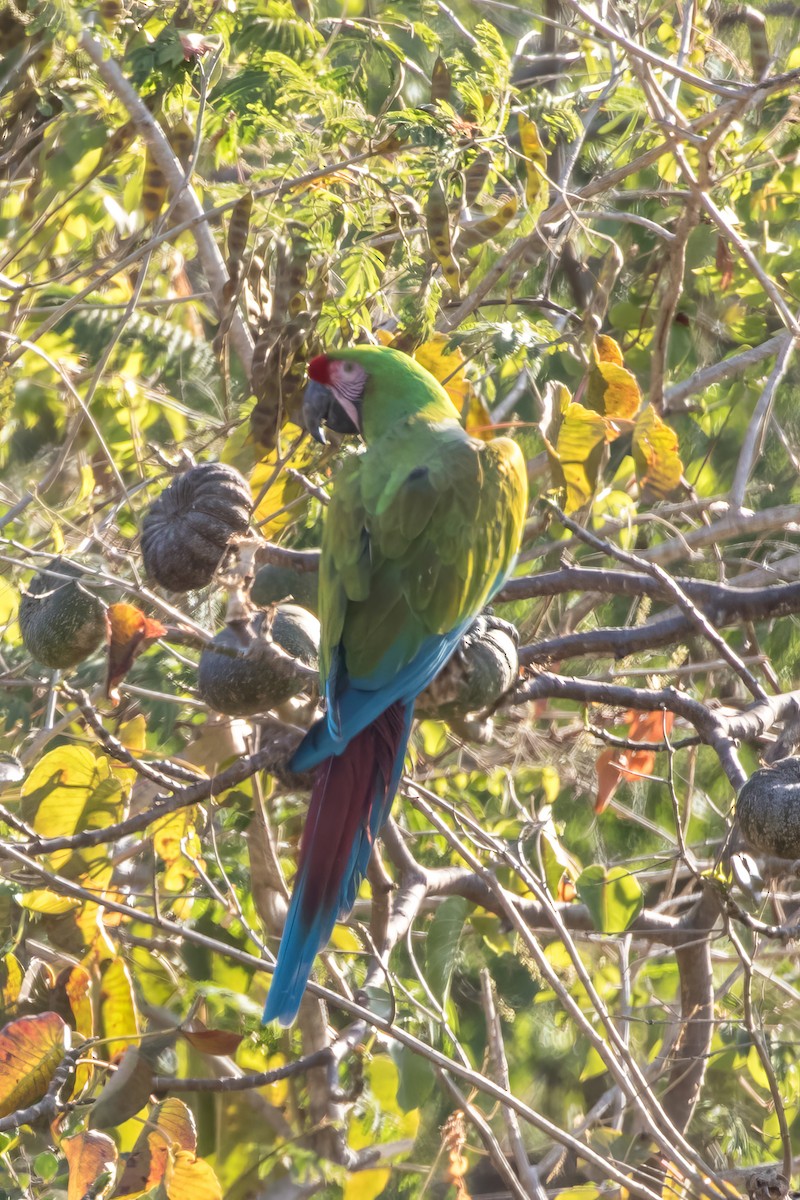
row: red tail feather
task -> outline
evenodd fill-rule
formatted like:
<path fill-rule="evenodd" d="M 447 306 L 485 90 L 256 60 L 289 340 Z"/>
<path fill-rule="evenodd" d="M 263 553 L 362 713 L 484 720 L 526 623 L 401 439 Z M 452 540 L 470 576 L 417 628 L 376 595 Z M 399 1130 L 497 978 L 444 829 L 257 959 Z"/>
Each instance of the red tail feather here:
<path fill-rule="evenodd" d="M 341 755 L 327 759 L 317 767 L 308 815 L 302 838 L 297 876 L 304 879 L 301 913 L 309 922 L 313 915 L 334 905 L 338 911 L 350 883 L 350 877 L 356 865 L 351 854 L 354 846 L 365 834 L 371 843 L 383 822 L 382 815 L 376 826 L 372 809 L 375 802 L 380 810 L 392 798 L 386 795 L 405 728 L 405 706 L 397 702 L 379 716 L 372 724 L 351 740 Z M 382 782 L 384 795 L 375 795 Z"/>

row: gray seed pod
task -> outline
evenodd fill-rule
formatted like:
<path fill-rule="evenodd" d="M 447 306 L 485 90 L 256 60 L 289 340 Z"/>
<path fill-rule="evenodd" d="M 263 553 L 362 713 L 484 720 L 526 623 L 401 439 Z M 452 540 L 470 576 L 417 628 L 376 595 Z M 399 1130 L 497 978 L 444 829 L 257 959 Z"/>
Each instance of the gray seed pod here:
<path fill-rule="evenodd" d="M 789 757 L 778 761 L 772 767 L 759 769 L 749 778 L 739 793 L 736 804 L 737 819 L 748 842 L 763 853 L 791 860 L 800 858 L 800 757 Z"/>
<path fill-rule="evenodd" d="M 420 714 L 441 717 L 463 716 L 486 709 L 498 700 L 513 684 L 518 675 L 518 660 L 516 642 L 503 623 L 496 623 L 493 617 L 479 617 L 462 640 L 457 651 L 419 699 L 417 709 Z"/>
<path fill-rule="evenodd" d="M 101 602 L 79 582 L 84 573 L 83 569 L 71 561 L 57 557 L 50 561 L 47 568 L 34 577 L 20 603 L 19 620 L 23 643 L 33 658 L 44 666 L 63 669 L 76 665 L 96 650 L 108 635 L 105 609 Z"/>
<path fill-rule="evenodd" d="M 284 658 L 261 632 L 270 614 L 261 611 L 249 620 L 230 622 L 203 651 L 199 663 L 198 686 L 201 697 L 212 708 L 227 715 L 245 716 L 275 708 L 308 687 L 307 675 L 293 670 L 291 659 L 296 659 L 306 667 L 317 669 L 320 624 L 312 614 L 294 605 L 283 605 L 275 610 L 271 631 L 272 641 L 290 657 Z"/>
<path fill-rule="evenodd" d="M 219 567 L 232 540 L 248 529 L 252 505 L 249 483 L 235 469 L 223 464 L 201 464 L 176 477 L 151 506 L 142 524 L 141 545 L 147 575 L 168 590 L 181 592 L 203 587 L 210 583 Z"/>

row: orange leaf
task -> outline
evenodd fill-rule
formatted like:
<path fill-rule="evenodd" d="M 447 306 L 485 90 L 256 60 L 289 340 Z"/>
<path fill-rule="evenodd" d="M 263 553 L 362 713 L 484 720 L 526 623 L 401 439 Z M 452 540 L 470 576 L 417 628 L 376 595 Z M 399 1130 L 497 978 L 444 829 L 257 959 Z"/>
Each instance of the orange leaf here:
<path fill-rule="evenodd" d="M 558 885 L 556 899 L 560 902 L 570 903 L 576 899 L 577 895 L 577 891 L 574 882 L 566 871 L 562 875 Z"/>
<path fill-rule="evenodd" d="M 53 1009 L 63 1016 L 70 1026 L 85 1038 L 91 1038 L 93 1034 L 93 1013 L 91 995 L 91 977 L 86 968 L 80 965 L 63 968 L 56 978 L 51 994 L 50 1003 Z M 92 1066 L 87 1062 L 81 1062 L 76 1068 L 73 1096 L 78 1096 L 91 1078 Z M 82 1057 L 91 1057 L 90 1050 Z"/>
<path fill-rule="evenodd" d="M 143 1192 L 149 1191 L 162 1180 L 166 1169 L 169 1146 L 175 1145 L 182 1150 L 192 1152 L 196 1151 L 197 1139 L 193 1116 L 185 1104 L 179 1099 L 170 1097 L 153 1108 L 146 1128 L 142 1130 L 131 1152 L 128 1156 L 123 1174 L 114 1192 L 114 1197 L 138 1196 Z"/>
<path fill-rule="evenodd" d="M 204 1054 L 215 1056 L 225 1056 L 233 1054 L 243 1040 L 243 1035 L 230 1031 L 218 1029 L 210 1029 L 204 1026 L 198 1021 L 194 1021 L 191 1027 L 181 1029 L 182 1035 L 195 1049 Z"/>
<path fill-rule="evenodd" d="M 55 1072 L 71 1043 L 70 1030 L 61 1017 L 51 1011 L 39 1015 L 23 1017 L 8 1024 L 0 1033 L 0 1118 L 35 1103 L 44 1096 Z"/>
<path fill-rule="evenodd" d="M 94 1195 L 99 1193 L 92 1187 L 103 1173 L 112 1172 L 117 1160 L 117 1152 L 116 1145 L 108 1135 L 95 1131 L 88 1131 L 66 1139 L 61 1143 L 69 1166 L 69 1176 L 67 1200 L 82 1200 L 87 1194 Z"/>
<path fill-rule="evenodd" d="M 716 259 L 716 267 L 720 274 L 720 291 L 724 292 L 730 287 L 733 281 L 733 270 L 734 264 L 732 255 L 727 241 L 720 235 L 717 240 Z"/>
<path fill-rule="evenodd" d="M 143 612 L 134 606 L 126 603 L 117 603 L 109 606 L 108 615 L 110 634 L 106 695 L 116 704 L 120 698 L 116 687 L 130 669 L 135 658 L 145 647 L 147 643 L 164 635 L 168 631 L 161 623 L 145 616 Z"/>
<path fill-rule="evenodd" d="M 633 780 L 651 776 L 655 768 L 656 754 L 654 750 L 629 748 L 619 749 L 610 747 L 601 753 L 596 762 L 596 771 L 598 783 L 594 809 L 599 814 L 606 809 L 622 779 Z M 632 742 L 660 742 L 671 733 L 674 722 L 674 713 L 659 710 L 647 712 L 627 712 L 624 719 L 628 726 L 627 739 Z"/>

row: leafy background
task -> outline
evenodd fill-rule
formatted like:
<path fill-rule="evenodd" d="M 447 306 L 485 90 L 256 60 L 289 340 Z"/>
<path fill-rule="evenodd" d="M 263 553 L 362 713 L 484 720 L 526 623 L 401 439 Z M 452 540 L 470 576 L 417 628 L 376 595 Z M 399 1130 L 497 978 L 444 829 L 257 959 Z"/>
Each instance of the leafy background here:
<path fill-rule="evenodd" d="M 7 1196 L 305 1197 L 447 1196 L 752 1193 L 755 1165 L 786 1195 L 799 1116 L 794 872 L 768 855 L 745 856 L 731 835 L 735 790 L 775 745 L 791 753 L 800 602 L 785 592 L 778 609 L 763 588 L 798 578 L 798 374 L 791 357 L 798 304 L 798 8 L 794 5 L 434 2 L 41 3 L 17 0 L 0 9 L 0 417 L 0 730 L 3 850 L 0 1070 L 0 1184 Z M 259 1022 L 307 797 L 282 771 L 292 727 L 310 720 L 314 690 L 264 719 L 232 719 L 212 711 L 197 690 L 200 649 L 247 605 L 255 565 L 318 547 L 326 492 L 348 447 L 313 448 L 296 423 L 306 360 L 324 347 L 376 340 L 414 353 L 446 383 L 476 437 L 513 430 L 528 458 L 532 500 L 518 573 L 496 610 L 519 630 L 521 676 L 493 714 L 427 712 L 413 739 L 409 780 L 350 922 L 339 927 L 315 977 L 330 993 L 308 997 L 295 1030 L 264 1029 Z M 250 481 L 254 529 L 207 590 L 173 596 L 144 579 L 138 537 L 145 512 L 172 476 L 193 460 L 231 463 Z M 106 695 L 107 647 L 62 673 L 39 665 L 21 639 L 17 605 L 39 569 L 63 553 L 83 566 L 83 586 L 105 606 L 131 603 L 161 628 L 126 657 L 116 706 Z M 693 619 L 665 642 L 649 632 L 676 600 L 652 564 L 690 581 L 750 587 L 754 606 L 706 609 L 716 640 Z M 774 703 L 762 720 L 734 725 L 762 694 Z M 649 572 L 650 588 L 622 586 L 622 570 Z"/>

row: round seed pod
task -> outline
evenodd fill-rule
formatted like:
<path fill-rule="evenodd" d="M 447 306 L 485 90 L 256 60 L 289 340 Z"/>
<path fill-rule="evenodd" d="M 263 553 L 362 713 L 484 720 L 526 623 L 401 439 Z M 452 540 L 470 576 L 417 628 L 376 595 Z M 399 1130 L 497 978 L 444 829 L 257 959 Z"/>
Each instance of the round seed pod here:
<path fill-rule="evenodd" d="M 32 657 L 45 666 L 53 668 L 66 668 L 74 666 L 95 651 L 107 637 L 107 621 L 104 605 L 79 582 L 84 574 L 83 568 L 68 560 L 56 557 L 31 582 L 20 603 L 19 620 L 23 643 Z"/>
<path fill-rule="evenodd" d="M 250 593 L 251 602 L 259 607 L 265 607 L 286 599 L 291 599 L 297 604 L 313 612 L 317 612 L 319 576 L 317 571 L 301 571 L 274 564 L 268 563 L 259 569 L 254 578 Z"/>
<path fill-rule="evenodd" d="M 755 771 L 742 788 L 736 801 L 736 812 L 740 827 L 748 842 L 756 849 L 770 855 L 791 860 L 800 859 L 800 757 L 789 757 L 776 762 L 773 766 Z"/>
<path fill-rule="evenodd" d="M 199 665 L 198 686 L 201 697 L 210 707 L 221 713 L 234 716 L 245 716 L 275 708 L 308 687 L 307 674 L 293 670 L 292 658 L 311 670 L 318 668 L 319 620 L 306 610 L 293 605 L 282 605 L 275 610 L 270 631 L 272 640 L 289 658 L 280 654 L 265 633 L 268 628 L 268 612 L 260 612 L 248 620 L 230 622 L 203 651 Z"/>
<path fill-rule="evenodd" d="M 516 642 L 503 623 L 495 624 L 493 618 L 479 617 L 466 634 L 456 652 L 418 700 L 417 708 L 421 715 L 433 715 L 446 718 L 465 715 L 487 709 L 512 686 L 519 672 Z"/>
<path fill-rule="evenodd" d="M 151 506 L 142 524 L 141 545 L 145 568 L 149 577 L 168 590 L 182 592 L 204 587 L 212 580 L 232 540 L 247 531 L 252 507 L 252 499 L 248 483 L 235 469 L 223 464 L 201 464 L 176 477 Z"/>

